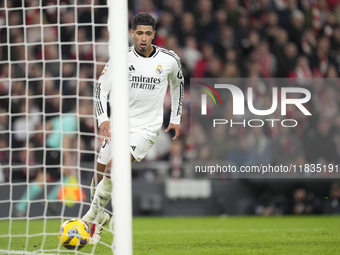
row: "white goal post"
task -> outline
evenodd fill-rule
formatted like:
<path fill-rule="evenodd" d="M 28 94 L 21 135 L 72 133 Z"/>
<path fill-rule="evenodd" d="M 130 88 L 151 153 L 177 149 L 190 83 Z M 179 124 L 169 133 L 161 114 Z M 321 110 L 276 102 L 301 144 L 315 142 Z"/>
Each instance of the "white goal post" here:
<path fill-rule="evenodd" d="M 128 45 L 128 26 L 127 22 L 128 18 L 128 10 L 127 0 L 120 1 L 110 1 L 109 10 L 109 16 L 108 25 L 110 37 L 109 49 L 110 57 L 112 61 L 109 67 L 112 77 L 112 87 L 110 96 L 111 116 L 112 156 L 112 170 L 111 175 L 113 182 L 112 204 L 114 209 L 114 254 L 119 255 L 132 255 L 132 195 L 130 155 L 129 150 L 130 146 L 129 139 L 129 98 L 127 49 Z"/>

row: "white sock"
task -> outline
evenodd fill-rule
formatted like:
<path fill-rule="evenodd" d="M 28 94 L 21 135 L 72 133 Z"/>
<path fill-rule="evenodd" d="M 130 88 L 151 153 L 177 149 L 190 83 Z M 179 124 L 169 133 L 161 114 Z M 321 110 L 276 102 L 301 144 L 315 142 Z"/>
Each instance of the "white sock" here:
<path fill-rule="evenodd" d="M 107 205 L 111 198 L 112 184 L 111 180 L 104 176 L 102 180 L 98 185 L 95 192 L 94 198 L 92 202 L 91 206 L 88 212 L 84 215 L 83 220 L 87 222 L 93 222 L 96 218 L 98 214 L 99 222 L 102 216 L 103 215 L 101 215 L 106 205 Z"/>

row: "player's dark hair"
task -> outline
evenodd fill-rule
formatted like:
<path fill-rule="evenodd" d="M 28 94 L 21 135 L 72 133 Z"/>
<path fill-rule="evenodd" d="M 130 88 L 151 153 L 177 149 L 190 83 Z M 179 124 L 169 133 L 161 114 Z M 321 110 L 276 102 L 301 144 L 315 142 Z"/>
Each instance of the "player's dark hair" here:
<path fill-rule="evenodd" d="M 155 20 L 150 14 L 146 13 L 138 13 L 133 19 L 131 24 L 132 30 L 136 30 L 137 26 L 137 25 L 152 26 L 153 30 L 155 30 Z"/>

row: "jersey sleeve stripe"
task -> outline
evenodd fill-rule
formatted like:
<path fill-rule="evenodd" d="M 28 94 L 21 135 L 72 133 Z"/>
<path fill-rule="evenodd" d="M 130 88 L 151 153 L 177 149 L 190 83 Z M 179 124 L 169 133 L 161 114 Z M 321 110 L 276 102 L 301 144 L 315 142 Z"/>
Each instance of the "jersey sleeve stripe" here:
<path fill-rule="evenodd" d="M 100 97 L 101 89 L 100 85 L 102 84 L 99 84 L 96 88 L 96 101 L 97 99 L 96 105 L 96 109 L 99 116 L 104 113 L 104 112 L 101 102 Z"/>
<path fill-rule="evenodd" d="M 181 66 L 180 62 L 176 56 L 177 55 L 173 54 L 166 50 L 162 49 L 160 49 L 161 52 L 168 55 L 173 57 L 173 59 L 174 57 L 178 65 L 178 66 L 180 70 Z"/>
<path fill-rule="evenodd" d="M 183 100 L 184 93 L 183 88 L 183 82 L 181 82 L 180 87 L 180 94 L 178 107 L 177 112 L 177 116 L 180 115 L 181 115 L 182 104 Z"/>

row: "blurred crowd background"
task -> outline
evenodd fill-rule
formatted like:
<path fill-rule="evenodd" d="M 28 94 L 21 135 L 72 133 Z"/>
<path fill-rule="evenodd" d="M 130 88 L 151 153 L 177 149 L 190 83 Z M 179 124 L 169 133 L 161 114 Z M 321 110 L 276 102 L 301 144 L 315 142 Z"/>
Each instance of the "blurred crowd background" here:
<path fill-rule="evenodd" d="M 329 163 L 339 164 L 340 158 L 340 84 L 337 78 L 340 73 L 340 1 L 336 0 L 170 0 L 155 1 L 149 0 L 129 0 L 129 23 L 137 12 L 149 12 L 157 21 L 155 45 L 174 51 L 180 57 L 185 81 L 185 99 L 183 107 L 181 139 L 171 142 L 171 134 L 162 132 L 157 142 L 143 162 L 167 161 L 167 177 L 186 178 L 186 172 L 184 168 L 190 157 L 197 159 L 227 159 L 238 165 L 280 164 Z M 73 113 L 77 120 L 76 130 L 69 130 L 71 141 L 53 148 L 64 147 L 63 167 L 69 171 L 88 162 L 92 168 L 99 145 L 95 138 L 96 122 L 93 110 L 93 94 L 96 82 L 108 58 L 107 8 L 105 0 L 42 0 L 43 8 L 37 9 L 41 1 L 1 0 L 0 5 L 0 162 L 4 171 L 3 181 L 33 180 L 44 163 L 44 148 L 48 145 L 47 141 L 52 132 L 61 132 L 63 128 L 53 127 L 54 121 L 64 113 Z M 295 128 L 268 127 L 256 128 L 231 128 L 222 125 L 214 130 L 207 130 L 199 120 L 190 122 L 190 78 L 249 78 L 259 80 L 253 87 L 257 109 L 267 109 L 271 104 L 271 94 L 273 83 L 267 81 L 276 78 L 291 78 L 297 84 L 310 90 L 313 98 L 306 106 L 313 116 L 308 118 L 295 109 L 288 109 L 287 118 L 298 119 L 299 125 Z M 340 185 L 335 181 L 327 192 L 329 197 L 325 203 L 322 198 L 315 199 L 313 192 L 300 185 L 290 195 L 261 193 L 255 214 L 267 214 L 340 212 Z M 157 169 L 150 169 L 142 174 L 134 170 L 134 177 L 154 181 L 158 179 Z M 170 93 L 166 93 L 164 127 L 168 125 L 171 104 Z M 207 145 L 208 138 L 219 142 L 222 150 L 215 150 Z M 228 98 L 225 110 L 226 118 L 231 116 L 231 102 Z M 190 141 L 190 123 L 192 135 L 201 138 Z M 245 91 L 250 84 L 244 84 L 240 87 Z M 9 164 L 17 171 L 7 171 Z M 23 12 L 23 1 L 26 8 Z"/>

